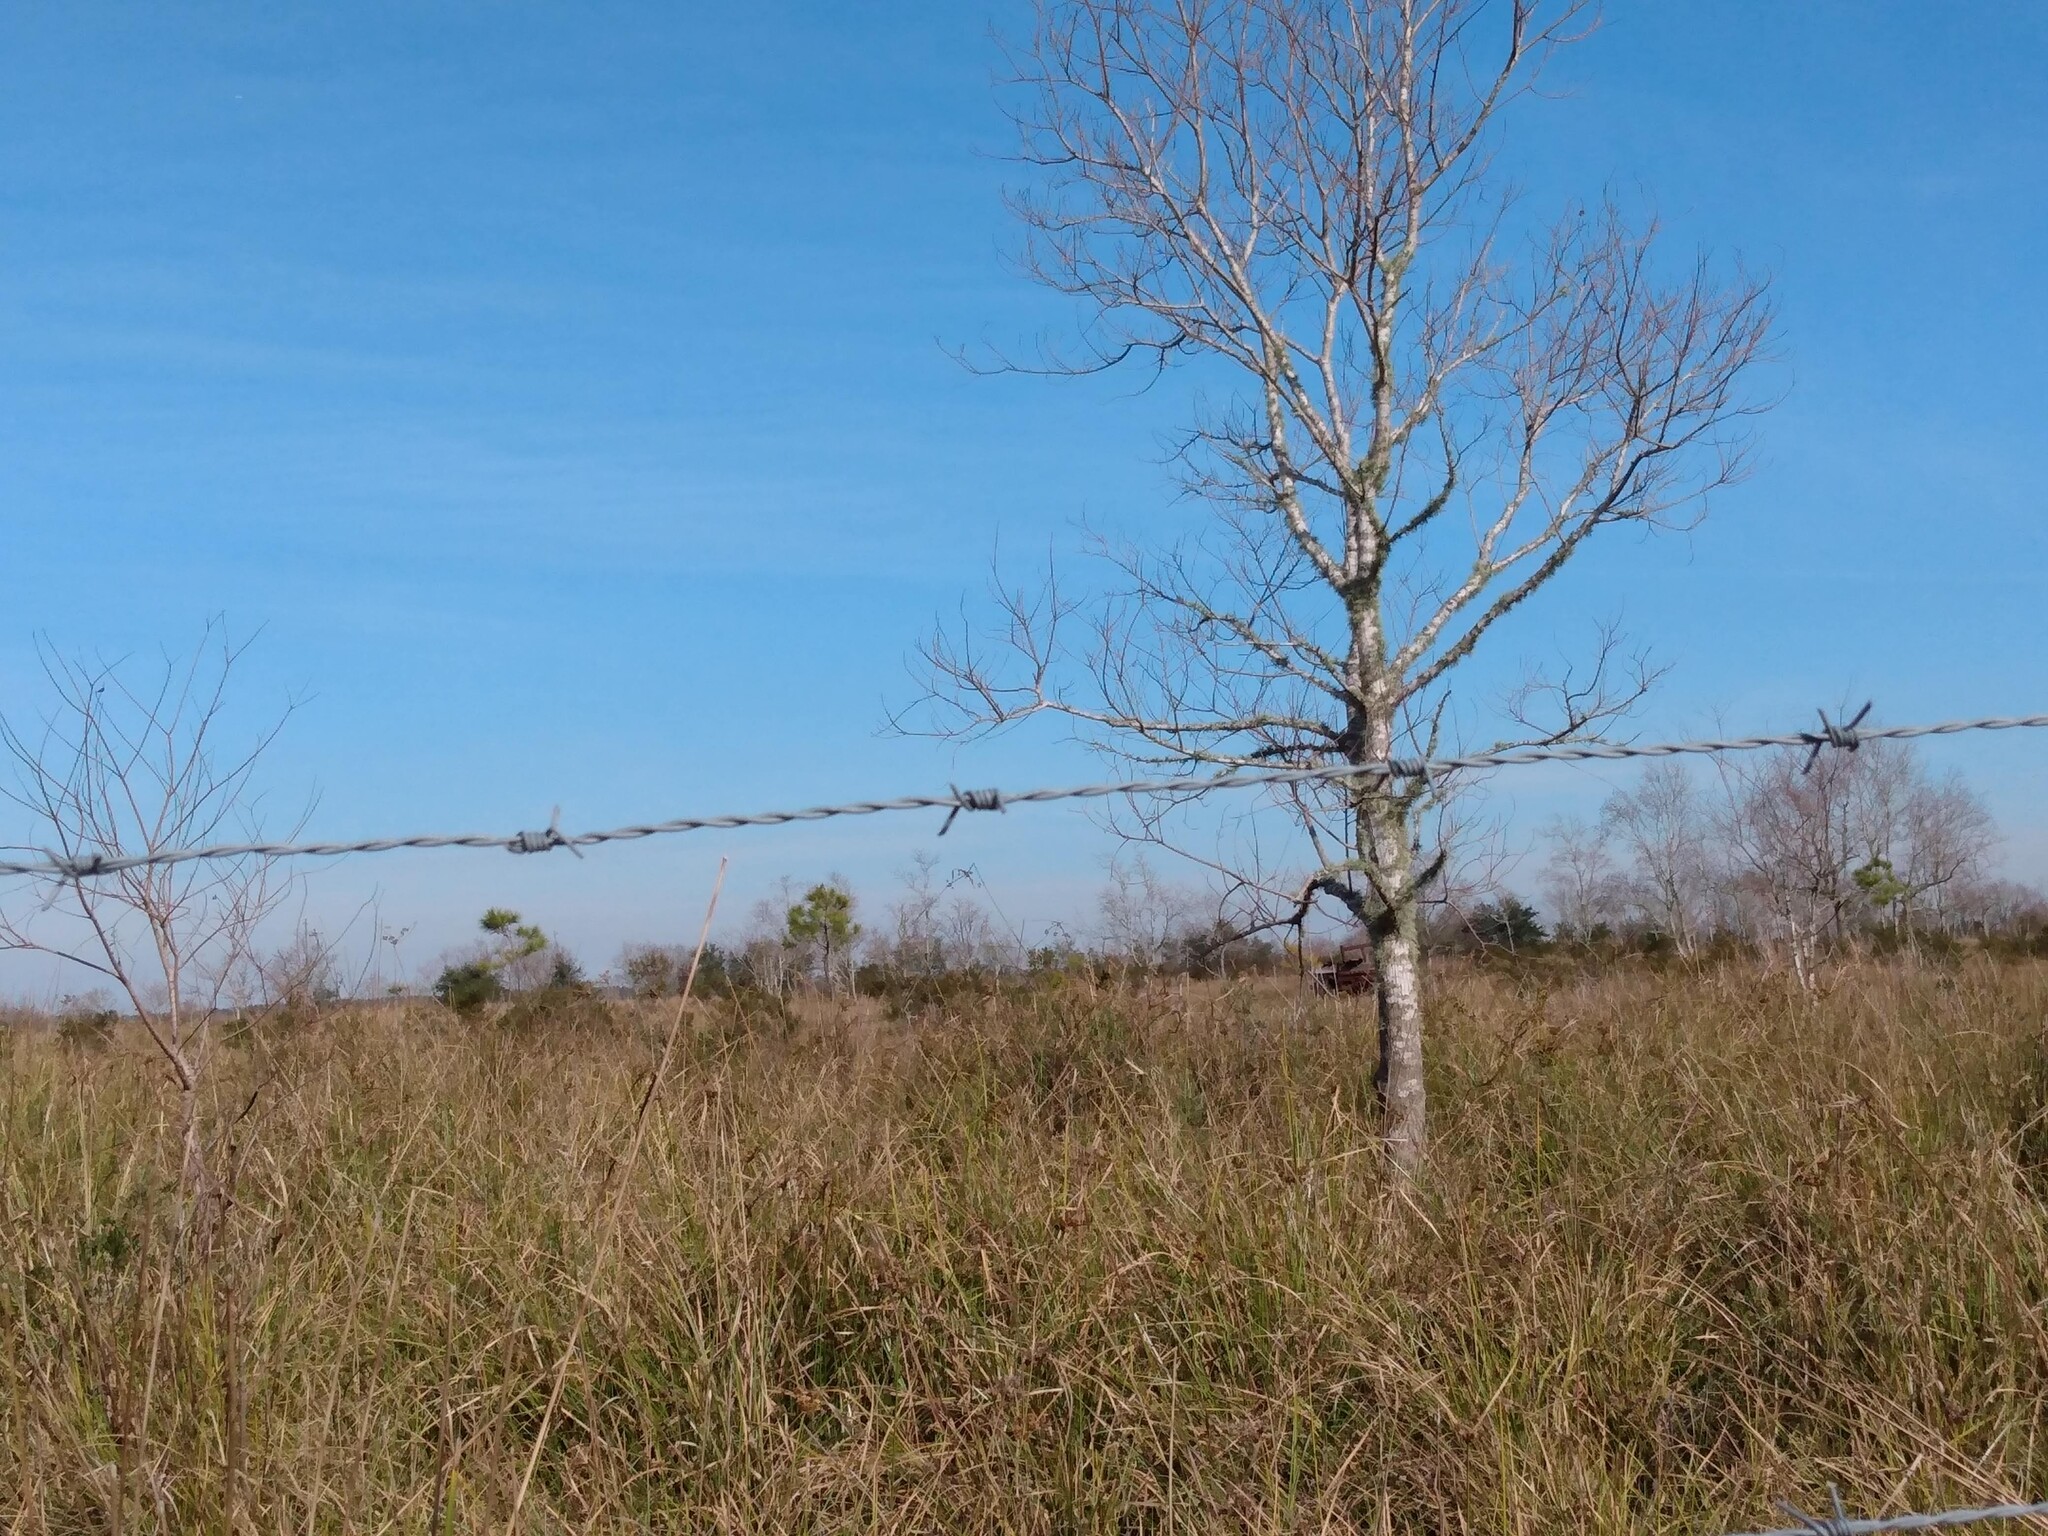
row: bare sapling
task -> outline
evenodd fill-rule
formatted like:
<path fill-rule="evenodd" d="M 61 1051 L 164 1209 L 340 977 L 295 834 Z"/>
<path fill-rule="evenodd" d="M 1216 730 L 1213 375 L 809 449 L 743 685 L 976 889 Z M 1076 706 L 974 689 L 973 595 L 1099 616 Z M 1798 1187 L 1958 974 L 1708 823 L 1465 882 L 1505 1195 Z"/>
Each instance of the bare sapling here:
<path fill-rule="evenodd" d="M 1489 704 L 1459 682 L 1512 631 L 1509 621 L 1604 529 L 1691 523 L 1710 492 L 1740 472 L 1772 320 L 1763 282 L 1692 256 L 1666 260 L 1650 224 L 1598 203 L 1532 217 L 1495 162 L 1510 118 L 1549 59 L 1588 28 L 1585 6 L 1512 0 L 1045 0 L 1016 56 L 1015 113 L 1028 182 L 1014 197 L 1027 273 L 1076 305 L 1081 347 L 1030 366 L 1078 374 L 1134 362 L 1188 367 L 1204 398 L 1179 454 L 1194 519 L 1183 541 L 1132 546 L 1097 541 L 1104 580 L 997 588 L 997 624 L 935 633 L 923 653 L 930 730 L 963 737 L 1048 714 L 1133 772 L 1380 763 L 1483 740 L 1499 747 L 1589 738 L 1638 699 L 1654 674 L 1607 628 L 1580 659 Z M 1378 774 L 1279 793 L 1280 825 L 1210 854 L 1217 838 L 1171 794 L 1144 804 L 1130 835 L 1197 854 L 1226 880 L 1239 933 L 1294 923 L 1323 908 L 1368 932 L 1380 978 L 1378 1094 L 1390 1153 L 1412 1167 L 1426 1144 L 1420 910 L 1449 853 L 1438 825 L 1446 788 L 1421 776 Z"/>
<path fill-rule="evenodd" d="M 0 747 L 13 762 L 13 783 L 0 791 L 26 824 L 16 850 L 54 857 L 78 873 L 39 877 L 0 911 L 0 950 L 46 955 L 116 991 L 137 1020 L 175 1089 L 181 1226 L 203 1252 L 218 1193 L 202 1130 L 202 1097 L 213 1040 L 212 1022 L 230 989 L 258 965 L 258 930 L 292 890 L 270 858 L 247 856 L 91 873 L 92 864 L 258 835 L 255 770 L 283 724 L 283 713 L 231 742 L 230 682 L 245 652 L 216 622 L 190 653 L 152 665 L 63 658 L 45 646 L 41 661 L 53 701 L 35 724 L 0 718 Z"/>

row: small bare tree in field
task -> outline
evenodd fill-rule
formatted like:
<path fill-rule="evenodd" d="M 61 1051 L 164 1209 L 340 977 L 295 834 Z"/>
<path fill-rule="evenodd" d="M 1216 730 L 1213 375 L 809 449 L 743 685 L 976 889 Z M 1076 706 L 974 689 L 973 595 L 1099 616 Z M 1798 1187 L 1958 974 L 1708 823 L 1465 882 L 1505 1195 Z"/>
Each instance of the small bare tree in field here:
<path fill-rule="evenodd" d="M 1050 366 L 1080 373 L 1134 360 L 1191 364 L 1215 401 L 1183 445 L 1187 486 L 1208 515 L 1188 541 L 1158 549 L 1104 547 L 1110 586 L 1100 597 L 1001 589 L 995 634 L 936 634 L 925 649 L 936 730 L 965 735 L 1048 713 L 1137 770 L 1371 763 L 1439 748 L 1454 680 L 1504 622 L 1605 528 L 1686 522 L 1738 468 L 1771 317 L 1762 284 L 1688 259 L 1670 270 L 1617 209 L 1573 207 L 1541 227 L 1524 217 L 1491 160 L 1502 110 L 1586 20 L 1572 0 L 1044 0 L 1018 69 L 1023 157 L 1038 177 L 1016 200 L 1031 276 L 1078 302 L 1086 349 Z M 1426 1142 L 1419 905 L 1445 851 L 1426 835 L 1442 789 L 1421 780 L 1362 777 L 1288 792 L 1291 872 L 1235 871 L 1240 931 L 1295 922 L 1324 901 L 1370 932 L 1381 977 L 1379 1091 L 1391 1154 L 1412 1165 Z M 1501 745 L 1587 736 L 1632 701 L 1648 679 L 1606 635 L 1578 671 L 1523 691 L 1500 710 Z M 1158 834 L 1176 800 L 1156 801 L 1140 831 Z"/>
<path fill-rule="evenodd" d="M 0 719 L 0 746 L 13 760 L 15 783 L 1 790 L 33 828 L 14 852 L 81 864 L 254 836 L 254 770 L 283 723 L 281 717 L 231 748 L 224 746 L 231 676 L 244 651 L 214 625 L 191 654 L 149 667 L 41 655 L 55 703 L 34 727 Z M 0 949 L 45 954 L 97 976 L 122 994 L 163 1062 L 176 1091 L 182 1191 L 201 1222 L 214 1191 L 201 1132 L 201 1098 L 212 1040 L 209 1025 L 227 990 L 262 961 L 255 948 L 257 929 L 290 892 L 270 859 L 247 857 L 37 879 L 26 900 L 0 913 Z"/>

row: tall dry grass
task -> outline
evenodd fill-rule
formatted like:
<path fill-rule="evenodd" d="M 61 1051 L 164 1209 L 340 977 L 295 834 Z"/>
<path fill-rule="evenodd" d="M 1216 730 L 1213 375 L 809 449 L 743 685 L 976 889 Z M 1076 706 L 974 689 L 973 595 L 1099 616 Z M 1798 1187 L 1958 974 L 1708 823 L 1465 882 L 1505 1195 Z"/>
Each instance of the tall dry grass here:
<path fill-rule="evenodd" d="M 531 1531 L 1697 1531 L 1771 1523 L 1769 1501 L 1840 1483 L 1854 1505 L 1888 1509 L 2048 1492 L 2048 966 L 1975 962 L 1947 971 L 1852 967 L 1815 1000 L 1758 971 L 1445 972 L 1436 979 L 1434 1165 L 1411 1187 L 1384 1168 L 1370 1135 L 1371 1026 L 1355 1002 L 1303 1002 L 1276 983 L 1113 990 L 1070 981 L 888 1019 L 871 1003 L 805 1017 L 705 1006 L 635 1167 L 610 1263 L 591 1264 L 591 1213 L 660 1040 L 655 1016 L 582 1017 L 523 1032 L 423 1012 L 345 1014 L 229 1048 L 214 1116 L 238 1200 L 206 1265 L 174 1252 L 168 1099 L 145 1056 L 12 1032 L 1 1111 L 7 1256 L 0 1320 L 0 1531 L 464 1531 L 501 1529 L 581 1295 L 589 1313 L 521 1525 Z"/>

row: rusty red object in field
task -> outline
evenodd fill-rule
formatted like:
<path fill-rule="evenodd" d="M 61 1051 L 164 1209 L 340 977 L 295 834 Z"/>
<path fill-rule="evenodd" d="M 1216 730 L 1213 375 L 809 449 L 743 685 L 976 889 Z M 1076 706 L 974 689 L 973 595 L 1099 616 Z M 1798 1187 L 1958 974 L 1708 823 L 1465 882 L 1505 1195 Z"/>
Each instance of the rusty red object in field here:
<path fill-rule="evenodd" d="M 1340 946 L 1333 960 L 1312 969 L 1310 976 L 1318 990 L 1333 993 L 1370 993 L 1376 988 L 1378 979 L 1372 957 L 1370 941 L 1362 938 L 1349 941 Z"/>

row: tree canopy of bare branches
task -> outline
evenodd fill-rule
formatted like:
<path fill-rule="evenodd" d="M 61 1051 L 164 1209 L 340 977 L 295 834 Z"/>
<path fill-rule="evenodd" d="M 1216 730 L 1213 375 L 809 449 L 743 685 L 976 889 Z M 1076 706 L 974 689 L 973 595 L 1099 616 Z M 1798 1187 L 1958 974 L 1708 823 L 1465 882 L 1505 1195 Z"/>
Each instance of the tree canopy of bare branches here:
<path fill-rule="evenodd" d="M 1729 936 L 1785 958 L 1803 984 L 1812 985 L 1823 953 L 1879 931 L 1910 945 L 1918 934 L 2011 925 L 2023 920 L 2031 894 L 1989 878 L 1997 831 L 1984 803 L 1957 774 L 1934 775 L 1909 744 L 1873 740 L 1852 753 L 1831 751 L 1804 758 L 1796 750 L 1719 760 L 1710 775 L 1669 759 L 1648 769 L 1634 788 L 1611 794 L 1596 825 L 1565 819 L 1551 824 L 1544 882 L 1562 937 L 1583 941 L 1604 933 L 1634 941 L 1657 940 L 1684 957 L 1712 938 Z"/>
<path fill-rule="evenodd" d="M 1804 769 L 1793 754 L 1778 753 L 1754 763 L 1722 763 L 1723 803 L 1715 822 L 1731 895 L 1751 906 L 1749 925 L 1757 936 L 1780 943 L 1802 982 L 1811 985 L 1821 951 L 1851 934 L 1864 916 L 1887 922 L 1903 936 L 1920 920 L 1939 921 L 1943 903 L 1953 899 L 1959 887 L 1980 874 L 1995 837 L 1990 817 L 1980 800 L 1956 777 L 1932 778 L 1909 746 L 1879 742 L 1851 754 L 1823 753 Z"/>
<path fill-rule="evenodd" d="M 1666 262 L 1653 235 L 1610 204 L 1573 205 L 1545 221 L 1526 216 L 1494 162 L 1503 112 L 1587 23 L 1581 5 L 1487 0 L 1046 0 L 1018 56 L 1017 119 L 1030 181 L 1014 198 L 1029 275 L 1078 304 L 1083 350 L 1046 360 L 1055 371 L 1188 363 L 1217 402 L 1190 427 L 1179 462 L 1205 517 L 1188 540 L 1165 547 L 1098 546 L 1113 576 L 1101 597 L 999 586 L 995 631 L 939 632 L 925 647 L 937 730 L 970 734 L 1046 713 L 1133 766 L 1367 763 L 1436 748 L 1457 671 L 1603 528 L 1688 522 L 1740 467 L 1772 318 L 1762 282 L 1694 258 Z M 1442 855 L 1423 840 L 1437 786 L 1366 779 L 1289 793 L 1291 874 L 1238 875 L 1242 928 L 1288 922 L 1326 900 L 1372 934 L 1382 985 L 1379 1083 L 1391 1152 L 1413 1164 L 1425 1144 L 1418 902 Z M 1553 741 L 1592 732 L 1635 698 L 1648 678 L 1610 635 L 1583 667 L 1526 687 L 1500 712 L 1504 742 Z"/>

